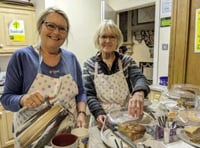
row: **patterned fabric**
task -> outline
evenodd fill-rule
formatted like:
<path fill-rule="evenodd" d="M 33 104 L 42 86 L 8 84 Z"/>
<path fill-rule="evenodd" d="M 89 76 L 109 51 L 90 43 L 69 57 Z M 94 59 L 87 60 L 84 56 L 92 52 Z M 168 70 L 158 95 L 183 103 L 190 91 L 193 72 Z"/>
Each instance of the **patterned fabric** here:
<path fill-rule="evenodd" d="M 96 72 L 94 80 L 97 96 L 99 99 L 105 111 L 108 112 L 109 110 L 110 109 L 114 107 L 115 108 L 125 106 L 125 103 L 126 105 L 129 98 L 129 94 L 130 94 L 128 86 L 122 70 L 121 68 L 120 71 L 114 74 L 110 75 L 98 74 L 98 71 Z M 119 65 L 121 64 L 121 60 L 119 63 Z M 98 66 L 97 63 L 96 66 Z M 120 67 L 122 66 L 118 66 Z M 95 69 L 97 69 L 96 67 Z"/>
<path fill-rule="evenodd" d="M 70 111 L 70 112 L 75 113 L 76 108 L 75 95 L 79 94 L 78 93 L 78 89 L 76 84 L 72 79 L 71 75 L 69 74 L 59 78 L 54 78 L 38 73 L 38 74 L 32 85 L 29 90 L 29 94 L 30 93 L 34 91 L 39 90 L 42 95 L 45 96 L 53 97 L 56 99 L 49 102 L 52 102 L 59 101 L 62 105 Z M 30 118 L 33 115 L 46 107 L 46 104 L 42 104 L 42 105 L 36 108 L 32 109 L 28 109 L 17 112 L 14 115 L 14 129 L 18 129 L 18 127 L 22 126 L 26 120 Z"/>

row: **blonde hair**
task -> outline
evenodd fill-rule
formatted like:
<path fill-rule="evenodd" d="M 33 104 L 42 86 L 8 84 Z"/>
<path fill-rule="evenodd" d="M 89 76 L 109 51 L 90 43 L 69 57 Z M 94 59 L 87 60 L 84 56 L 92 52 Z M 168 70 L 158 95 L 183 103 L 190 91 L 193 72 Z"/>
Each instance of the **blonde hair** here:
<path fill-rule="evenodd" d="M 95 47 L 98 49 L 100 49 L 99 41 L 99 37 L 105 32 L 107 32 L 107 31 L 112 33 L 116 36 L 117 40 L 117 45 L 116 49 L 117 49 L 122 45 L 123 41 L 123 36 L 121 31 L 117 25 L 111 20 L 104 20 L 99 26 L 94 37 L 94 38 Z"/>

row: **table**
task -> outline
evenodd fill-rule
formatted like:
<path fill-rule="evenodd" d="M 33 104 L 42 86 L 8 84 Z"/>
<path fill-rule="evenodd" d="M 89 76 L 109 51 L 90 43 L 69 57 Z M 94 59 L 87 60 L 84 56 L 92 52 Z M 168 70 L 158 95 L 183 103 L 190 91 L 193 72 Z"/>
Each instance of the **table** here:
<path fill-rule="evenodd" d="M 153 148 L 179 148 L 177 147 L 184 148 L 194 148 L 194 147 L 188 144 L 181 140 L 178 140 L 178 141 L 167 144 L 164 144 L 163 141 L 159 140 L 153 140 L 151 139 L 144 142 L 145 145 L 150 146 Z M 100 131 L 95 127 L 91 127 L 89 131 L 89 147 L 87 148 L 109 148 L 109 147 L 105 145 L 103 141 L 101 139 L 100 135 Z"/>
<path fill-rule="evenodd" d="M 167 144 L 165 144 L 164 145 L 163 140 L 156 140 L 150 139 L 144 142 L 147 145 L 152 147 L 153 148 L 179 148 L 177 147 L 184 148 L 194 148 L 194 146 L 192 146 L 183 141 L 179 139 L 178 141 Z M 95 126 L 94 127 L 90 127 L 89 130 L 89 148 L 107 148 L 109 147 L 105 145 L 101 138 L 100 134 L 100 130 Z M 153 107 L 157 107 L 157 105 L 155 104 L 153 104 Z"/>

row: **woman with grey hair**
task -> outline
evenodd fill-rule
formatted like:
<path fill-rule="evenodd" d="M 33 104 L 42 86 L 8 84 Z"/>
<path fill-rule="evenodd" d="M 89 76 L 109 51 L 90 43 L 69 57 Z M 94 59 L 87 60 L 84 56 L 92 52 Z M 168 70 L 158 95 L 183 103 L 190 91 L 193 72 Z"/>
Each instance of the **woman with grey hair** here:
<path fill-rule="evenodd" d="M 111 20 L 106 20 L 102 22 L 97 30 L 95 37 L 95 45 L 98 50 L 97 54 L 88 59 L 84 64 L 83 71 L 83 77 L 85 89 L 86 89 L 88 106 L 91 113 L 94 117 L 97 122 L 97 124 L 101 127 L 105 119 L 107 114 L 111 108 L 118 108 L 128 106 L 128 113 L 133 116 L 137 116 L 138 117 L 142 115 L 143 111 L 144 98 L 147 96 L 150 90 L 146 79 L 141 70 L 131 56 L 121 54 L 117 51 L 123 41 L 123 37 L 121 32 L 118 26 Z"/>

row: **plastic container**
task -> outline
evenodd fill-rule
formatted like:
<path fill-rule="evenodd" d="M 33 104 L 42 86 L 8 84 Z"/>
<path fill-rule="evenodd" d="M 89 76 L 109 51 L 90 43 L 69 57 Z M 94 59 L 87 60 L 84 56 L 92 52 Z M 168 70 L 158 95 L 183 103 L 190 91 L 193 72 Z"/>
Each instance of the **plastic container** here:
<path fill-rule="evenodd" d="M 168 84 L 168 77 L 166 76 L 161 76 L 160 79 L 160 83 L 159 84 L 163 86 L 167 86 Z"/>

